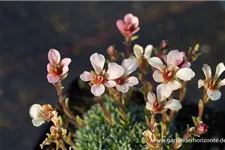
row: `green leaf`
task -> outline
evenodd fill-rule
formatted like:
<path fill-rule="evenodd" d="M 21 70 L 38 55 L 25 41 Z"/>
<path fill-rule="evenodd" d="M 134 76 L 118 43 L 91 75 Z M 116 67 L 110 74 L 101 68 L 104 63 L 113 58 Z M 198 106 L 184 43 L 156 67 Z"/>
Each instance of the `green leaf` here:
<path fill-rule="evenodd" d="M 131 41 L 133 41 L 139 38 L 139 36 L 137 34 L 136 36 L 132 36 L 131 39 Z"/>

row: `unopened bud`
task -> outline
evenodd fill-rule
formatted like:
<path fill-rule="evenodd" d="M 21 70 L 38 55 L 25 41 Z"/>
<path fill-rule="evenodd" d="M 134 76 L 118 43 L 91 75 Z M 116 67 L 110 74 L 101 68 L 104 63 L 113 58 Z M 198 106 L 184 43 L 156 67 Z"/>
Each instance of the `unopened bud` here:
<path fill-rule="evenodd" d="M 108 55 L 109 55 L 111 60 L 115 61 L 117 56 L 117 51 L 114 46 L 109 46 L 107 50 Z"/>
<path fill-rule="evenodd" d="M 205 125 L 207 124 L 201 123 L 195 127 L 195 131 L 199 134 L 205 134 L 208 130 L 209 126 Z"/>
<path fill-rule="evenodd" d="M 168 40 L 162 40 L 160 44 L 160 49 L 163 50 L 168 48 Z"/>

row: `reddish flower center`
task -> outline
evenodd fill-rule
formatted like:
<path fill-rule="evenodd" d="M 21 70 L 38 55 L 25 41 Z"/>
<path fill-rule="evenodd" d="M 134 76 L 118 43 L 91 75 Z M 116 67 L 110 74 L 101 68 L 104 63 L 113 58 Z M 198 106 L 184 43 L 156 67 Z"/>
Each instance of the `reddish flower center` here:
<path fill-rule="evenodd" d="M 100 76 L 93 75 L 91 81 L 93 84 L 102 84 L 104 81 L 104 77 Z"/>
<path fill-rule="evenodd" d="M 172 78 L 173 80 L 173 72 L 171 71 L 165 71 L 163 74 L 163 78 L 167 81 L 171 80 Z"/>
<path fill-rule="evenodd" d="M 153 105 L 153 110 L 156 112 L 160 112 L 162 109 L 162 105 L 156 102 L 154 102 Z"/>

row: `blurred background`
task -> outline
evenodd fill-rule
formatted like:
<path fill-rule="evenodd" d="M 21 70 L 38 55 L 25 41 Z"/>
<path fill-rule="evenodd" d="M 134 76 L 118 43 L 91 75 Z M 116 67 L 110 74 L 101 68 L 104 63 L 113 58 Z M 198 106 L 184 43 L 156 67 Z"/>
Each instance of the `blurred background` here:
<path fill-rule="evenodd" d="M 187 51 L 190 45 L 192 47 L 199 42 L 201 46 L 200 50 L 203 55 L 192 65 L 197 74 L 194 80 L 189 85 L 187 100 L 184 103 L 196 103 L 201 98 L 200 91 L 197 87 L 197 79 L 204 77 L 201 71 L 202 64 L 207 63 L 215 68 L 218 63 L 224 61 L 225 55 L 225 2 L 196 2 L 191 2 L 0 2 L 0 103 L 0 150 L 32 150 L 40 137 L 44 133 L 45 125 L 39 128 L 33 127 L 28 112 L 30 106 L 34 103 L 38 103 L 42 104 L 49 103 L 54 106 L 58 103 L 55 90 L 47 81 L 46 77 L 47 53 L 50 48 L 54 48 L 59 50 L 63 57 L 68 57 L 72 58 L 72 62 L 69 75 L 64 84 L 67 89 L 71 82 L 80 74 L 91 67 L 89 60 L 90 55 L 95 52 L 106 54 L 106 50 L 109 45 L 115 44 L 117 49 L 123 51 L 124 49 L 122 42 L 123 38 L 117 29 L 115 22 L 126 14 L 130 12 L 139 17 L 141 30 L 138 34 L 140 38 L 134 42 L 145 47 L 148 43 L 158 46 L 162 39 L 169 39 L 170 49 L 177 49 Z M 225 88 L 222 88 L 223 95 L 219 101 L 208 103 L 211 108 L 224 110 L 225 106 Z"/>

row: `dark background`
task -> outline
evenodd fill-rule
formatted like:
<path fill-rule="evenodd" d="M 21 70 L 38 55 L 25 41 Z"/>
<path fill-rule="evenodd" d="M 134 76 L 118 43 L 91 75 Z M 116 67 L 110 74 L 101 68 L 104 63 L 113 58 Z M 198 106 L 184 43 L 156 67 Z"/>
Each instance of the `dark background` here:
<path fill-rule="evenodd" d="M 38 103 L 42 104 L 49 103 L 54 106 L 58 103 L 55 90 L 47 81 L 46 77 L 47 53 L 50 48 L 54 48 L 59 50 L 63 57 L 68 57 L 72 58 L 69 75 L 64 84 L 67 89 L 71 81 L 84 71 L 90 69 L 89 56 L 96 51 L 105 54 L 108 46 L 115 43 L 120 51 L 124 50 L 122 42 L 123 38 L 120 34 L 115 24 L 116 20 L 123 17 L 126 13 L 130 12 L 139 17 L 141 30 L 138 34 L 140 38 L 134 42 L 144 46 L 151 44 L 158 46 L 161 40 L 168 39 L 172 49 L 177 49 L 187 51 L 188 47 L 199 43 L 203 54 L 198 61 L 193 64 L 193 68 L 197 75 L 193 81 L 189 84 L 188 95 L 184 103 L 196 103 L 201 98 L 200 91 L 197 87 L 197 80 L 204 77 L 201 68 L 203 63 L 209 64 L 215 70 L 216 65 L 220 62 L 224 62 L 225 36 L 225 21 L 224 2 L 0 2 L 0 103 L 0 150 L 32 150 L 46 127 L 45 125 L 39 128 L 33 127 L 28 113 L 30 106 L 34 103 Z M 225 106 L 224 93 L 221 99 L 215 102 L 210 102 L 208 105 L 214 109 L 219 109 L 224 110 Z"/>

